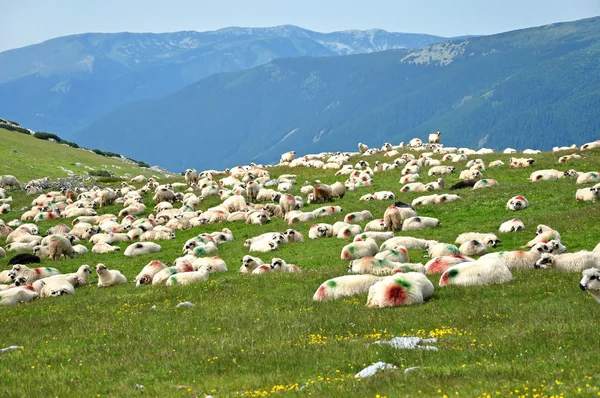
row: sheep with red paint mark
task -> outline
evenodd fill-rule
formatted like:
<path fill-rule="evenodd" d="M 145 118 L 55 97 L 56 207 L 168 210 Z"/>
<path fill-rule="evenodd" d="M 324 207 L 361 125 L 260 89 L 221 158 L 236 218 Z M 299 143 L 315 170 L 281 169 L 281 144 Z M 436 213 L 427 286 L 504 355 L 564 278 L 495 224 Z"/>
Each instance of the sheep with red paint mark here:
<path fill-rule="evenodd" d="M 428 245 L 427 250 L 428 250 L 428 254 L 430 258 L 445 256 L 457 255 L 461 254 L 459 248 L 454 245 L 445 243 L 440 243 L 436 242 Z"/>
<path fill-rule="evenodd" d="M 348 213 L 344 218 L 344 222 L 349 223 L 357 223 L 365 221 L 371 220 L 374 218 L 371 213 L 371 212 L 367 210 L 363 210 L 363 211 Z"/>
<path fill-rule="evenodd" d="M 510 270 L 500 258 L 484 258 L 470 262 L 466 262 L 455 265 L 446 270 L 442 275 L 440 279 L 439 285 L 440 287 L 452 285 L 463 286 L 478 286 L 499 283 L 504 283 L 514 280 Z"/>
<path fill-rule="evenodd" d="M 335 299 L 343 297 L 348 297 L 368 293 L 370 287 L 377 282 L 383 279 L 383 277 L 367 274 L 363 274 L 361 275 L 350 275 L 333 278 L 322 283 L 313 296 L 313 301 L 325 301 L 331 299 Z"/>
<path fill-rule="evenodd" d="M 530 251 L 505 251 L 489 253 L 481 257 L 480 260 L 490 260 L 501 261 L 511 270 L 515 270 L 519 271 L 524 270 L 533 269 L 537 260 L 539 260 L 543 253 L 547 253 L 552 250 L 546 243 L 538 243 L 532 247 Z"/>
<path fill-rule="evenodd" d="M 162 269 L 157 273 L 156 273 L 152 279 L 152 285 L 158 285 L 163 284 L 173 275 L 178 273 L 191 272 L 195 271 L 192 265 L 186 262 L 183 262 L 176 265 Z"/>
<path fill-rule="evenodd" d="M 354 242 L 345 246 L 342 250 L 340 258 L 343 260 L 350 260 L 359 259 L 365 257 L 373 256 L 379 252 L 379 248 L 375 240 L 371 239 L 366 239 L 368 240 L 358 242 Z"/>
<path fill-rule="evenodd" d="M 512 219 L 507 221 L 501 224 L 499 228 L 499 231 L 504 233 L 515 232 L 525 230 L 525 226 L 523 222 L 519 219 L 518 218 L 514 218 Z"/>
<path fill-rule="evenodd" d="M 312 211 L 315 216 L 318 217 L 322 217 L 341 213 L 344 209 L 340 206 L 323 206 Z"/>
<path fill-rule="evenodd" d="M 433 285 L 424 274 L 415 272 L 396 274 L 385 278 L 377 282 L 370 287 L 367 300 L 367 307 L 385 308 L 405 305 L 420 304 L 429 299 L 433 296 L 434 290 Z"/>
<path fill-rule="evenodd" d="M 475 261 L 471 258 L 466 256 L 460 255 L 453 255 L 447 256 L 436 257 L 432 259 L 425 264 L 425 274 L 441 274 L 449 268 L 454 265 L 470 261 Z"/>
<path fill-rule="evenodd" d="M 529 206 L 529 202 L 525 197 L 521 195 L 518 195 L 508 200 L 510 201 L 507 202 L 506 208 L 512 211 L 517 211 L 522 210 Z"/>
<path fill-rule="evenodd" d="M 154 276 L 159 272 L 167 267 L 164 263 L 159 260 L 153 260 L 146 264 L 132 282 L 136 282 L 136 286 L 145 285 L 150 285 Z"/>
<path fill-rule="evenodd" d="M 8 275 L 13 280 L 20 276 L 24 277 L 27 283 L 32 283 L 37 280 L 49 277 L 55 275 L 60 275 L 61 273 L 58 269 L 49 267 L 30 268 L 25 265 L 19 264 L 15 264 L 9 272 Z"/>
<path fill-rule="evenodd" d="M 180 273 L 175 274 L 170 276 L 166 282 L 166 286 L 185 285 L 193 283 L 201 282 L 209 280 L 209 275 L 211 271 L 211 265 L 203 265 L 199 270 L 195 271 Z"/>
<path fill-rule="evenodd" d="M 376 219 L 368 222 L 365 226 L 364 231 L 376 231 L 381 232 L 386 231 L 386 224 L 384 219 L 380 219 Z"/>
<path fill-rule="evenodd" d="M 361 226 L 357 224 L 350 224 L 344 228 L 340 229 L 339 230 L 336 236 L 339 239 L 347 239 L 352 238 L 362 233 L 363 231 Z"/>
<path fill-rule="evenodd" d="M 383 260 L 391 261 L 399 263 L 406 263 L 410 262 L 410 260 L 407 249 L 402 246 L 398 246 L 395 248 L 381 251 L 374 256 L 375 258 Z"/>
<path fill-rule="evenodd" d="M 0 291 L 0 305 L 15 305 L 21 303 L 25 303 L 30 302 L 38 298 L 39 294 L 30 286 L 26 286 L 22 287 L 18 287 L 2 291 Z"/>

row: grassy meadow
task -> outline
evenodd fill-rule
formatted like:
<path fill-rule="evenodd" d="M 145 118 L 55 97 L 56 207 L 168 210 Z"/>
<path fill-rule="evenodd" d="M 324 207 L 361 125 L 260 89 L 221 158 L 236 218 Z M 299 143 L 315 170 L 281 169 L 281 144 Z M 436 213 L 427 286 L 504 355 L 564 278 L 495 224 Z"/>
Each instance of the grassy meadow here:
<path fill-rule="evenodd" d="M 107 170 L 117 176 L 122 176 L 126 175 L 131 177 L 141 174 L 148 176 L 156 173 L 133 164 L 127 163 L 118 159 L 100 156 L 88 150 L 70 147 L 66 145 L 35 138 L 33 136 L 6 130 L 0 128 L 0 175 L 8 174 L 13 175 L 22 183 L 45 176 L 53 178 L 68 176 L 68 170 L 80 175 L 88 175 L 89 170 Z"/>
<path fill-rule="evenodd" d="M 236 241 L 219 245 L 219 255 L 227 262 L 228 273 L 212 274 L 208 282 L 184 286 L 135 287 L 133 283 L 99 290 L 95 271 L 88 285 L 77 289 L 75 295 L 37 301 L 11 307 L 0 307 L 0 348 L 16 344 L 24 349 L 0 354 L 0 396 L 212 396 L 216 397 L 310 395 L 318 397 L 497 397 L 600 396 L 600 305 L 579 287 L 580 274 L 538 270 L 515 272 L 512 283 L 479 287 L 438 287 L 439 275 L 428 276 L 436 287 L 433 299 L 422 305 L 384 309 L 365 308 L 366 295 L 320 303 L 311 298 L 323 280 L 346 274 L 348 263 L 339 259 L 341 250 L 349 241 L 335 238 L 308 240 L 309 223 L 292 227 L 304 233 L 305 242 L 280 246 L 277 252 L 257 255 L 266 262 L 278 256 L 303 268 L 302 274 L 241 275 L 237 272 L 248 249 L 242 245 L 246 239 L 268 231 L 281 231 L 290 227 L 279 218 L 262 227 L 232 222 L 179 231 L 175 240 L 159 242 L 164 249 L 158 254 L 129 258 L 120 253 L 101 255 L 91 253 L 55 263 L 44 258 L 41 265 L 58 267 L 63 273 L 75 271 L 80 265 L 103 263 L 132 279 L 152 258 L 170 262 L 181 255 L 183 243 L 195 234 L 231 228 Z M 485 170 L 484 177 L 498 179 L 500 187 L 457 191 L 464 199 L 454 203 L 417 208 L 420 215 L 440 218 L 441 227 L 409 235 L 452 243 L 462 231 L 496 232 L 503 243 L 494 251 L 518 249 L 535 236 L 536 225 L 544 223 L 558 230 L 569 251 L 592 250 L 600 240 L 600 204 L 575 202 L 575 181 L 567 179 L 531 183 L 527 178 L 534 169 L 600 171 L 600 151 L 582 153 L 584 159 L 557 165 L 557 159 L 566 153 L 534 155 L 535 168 L 508 169 L 509 154 L 477 155 L 487 163 L 500 158 L 507 163 L 503 168 Z M 342 215 L 323 217 L 320 222 L 335 223 L 348 212 L 368 209 L 379 219 L 390 202 L 358 202 L 362 194 L 391 189 L 399 200 L 410 202 L 421 193 L 399 193 L 400 169 L 375 174 L 373 187 L 359 189 L 334 202 L 345 210 Z M 16 146 L 22 155 L 35 149 L 4 141 L 0 146 L 2 172 L 26 178 L 53 175 L 55 168 L 28 169 L 26 165 L 14 162 L 5 151 Z M 376 340 L 404 336 L 436 337 L 439 351 L 403 350 L 373 344 Z M 346 180 L 328 170 L 271 168 L 272 178 L 288 173 L 297 174 L 296 195 L 304 181 L 329 183 Z M 399 370 L 382 372 L 370 378 L 358 379 L 353 376 L 364 367 L 378 361 L 394 364 Z M 499 225 L 516 216 L 526 224 L 526 231 L 507 234 L 497 233 Z M 520 193 L 530 201 L 530 207 L 517 213 L 505 209 L 506 201 Z M 28 206 L 33 199 L 22 192 L 14 192 L 13 210 Z M 465 162 L 456 163 L 457 172 L 444 178 L 448 187 L 456 182 Z M 424 251 L 410 250 L 411 262 L 427 262 Z M 72 220 L 53 220 L 39 223 L 41 232 L 55 224 Z M 220 202 L 213 196 L 199 205 L 203 210 Z M 196 307 L 175 309 L 176 303 L 189 300 Z M 21 215 L 16 211 L 0 217 L 7 222 Z M 366 158 L 368 162 L 390 160 L 379 155 Z M 121 207 L 109 206 L 99 211 L 116 213 Z M 435 180 L 422 170 L 422 182 Z M 148 215 L 154 205 L 147 195 Z M 61 151 L 85 152 L 59 146 Z M 75 161 L 70 158 L 60 159 L 66 165 Z M 0 262 L 7 269 L 8 257 Z M 15 139 L 29 139 L 18 133 Z M 36 144 L 49 144 L 30 138 Z M 307 205 L 309 211 L 320 205 Z"/>

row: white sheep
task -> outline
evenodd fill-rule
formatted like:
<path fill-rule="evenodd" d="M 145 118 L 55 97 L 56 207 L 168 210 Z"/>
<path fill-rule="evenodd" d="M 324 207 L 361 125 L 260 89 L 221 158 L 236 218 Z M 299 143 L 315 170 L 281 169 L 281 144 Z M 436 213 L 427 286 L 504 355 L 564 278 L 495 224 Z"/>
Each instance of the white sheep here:
<path fill-rule="evenodd" d="M 320 217 L 327 216 L 340 213 L 343 211 L 342 207 L 338 206 L 325 206 L 316 209 L 312 211 L 315 216 Z"/>
<path fill-rule="evenodd" d="M 375 240 L 371 239 L 366 239 L 368 240 L 358 242 L 354 242 L 345 246 L 342 250 L 340 258 L 343 260 L 352 260 L 362 258 L 362 257 L 373 256 L 379 252 L 379 248 Z"/>
<path fill-rule="evenodd" d="M 421 264 L 399 263 L 391 261 L 379 259 L 375 257 L 368 256 L 351 261 L 347 271 L 350 273 L 382 275 L 387 275 L 402 272 L 419 272 L 424 273 L 424 266 Z"/>
<path fill-rule="evenodd" d="M 437 203 L 438 203 L 438 196 L 437 194 L 433 194 L 431 195 L 421 196 L 414 199 L 411 203 L 412 206 L 418 206 L 431 205 Z"/>
<path fill-rule="evenodd" d="M 354 237 L 353 241 L 355 242 L 359 241 L 363 241 L 369 238 L 373 239 L 377 242 L 382 242 L 394 237 L 394 233 L 392 231 L 388 232 L 363 232 L 356 235 Z"/>
<path fill-rule="evenodd" d="M 164 240 L 168 240 L 175 239 L 175 233 L 173 232 L 168 232 L 160 230 L 150 230 L 152 231 L 147 231 L 142 234 L 139 238 L 141 242 L 149 241 Z"/>
<path fill-rule="evenodd" d="M 102 242 L 95 244 L 92 248 L 92 253 L 104 254 L 122 250 L 117 246 L 113 246 L 107 243 Z"/>
<path fill-rule="evenodd" d="M 204 265 L 197 271 L 178 273 L 170 276 L 166 282 L 166 286 L 183 285 L 199 282 L 206 281 L 208 280 L 211 269 L 211 265 Z"/>
<path fill-rule="evenodd" d="M 384 220 L 385 219 L 374 219 L 376 220 L 369 221 L 365 226 L 364 231 L 377 231 L 381 232 L 386 230 L 386 224 Z"/>
<path fill-rule="evenodd" d="M 440 222 L 437 218 L 417 216 L 418 217 L 411 217 L 403 221 L 402 230 L 405 231 L 412 231 L 423 230 L 427 228 L 436 228 L 440 226 Z"/>
<path fill-rule="evenodd" d="M 318 224 L 314 224 L 310 227 L 309 232 L 309 239 L 315 239 L 331 237 L 333 236 L 333 226 L 329 224 L 321 223 Z"/>
<path fill-rule="evenodd" d="M 337 235 L 335 236 L 339 239 L 346 239 L 355 237 L 357 235 L 362 233 L 363 231 L 361 226 L 357 224 L 350 224 L 344 228 L 339 229 Z"/>
<path fill-rule="evenodd" d="M 325 301 L 330 299 L 334 299 L 368 293 L 370 287 L 375 283 L 383 279 L 383 277 L 367 274 L 361 275 L 350 275 L 333 278 L 322 283 L 313 296 L 313 300 L 318 301 Z"/>
<path fill-rule="evenodd" d="M 447 166 L 444 165 L 440 166 L 434 166 L 430 168 L 428 172 L 428 176 L 441 175 L 453 173 L 455 169 L 454 166 Z"/>
<path fill-rule="evenodd" d="M 582 271 L 582 278 L 580 282 L 580 288 L 585 291 L 586 291 L 600 303 L 600 269 L 596 268 L 589 268 Z"/>
<path fill-rule="evenodd" d="M 521 194 L 510 199 L 507 203 L 506 208 L 513 211 L 517 211 L 522 210 L 529 206 L 529 201 L 523 196 Z"/>
<path fill-rule="evenodd" d="M 32 283 L 37 280 L 49 277 L 55 275 L 62 274 L 57 268 L 46 267 L 30 268 L 25 265 L 15 264 L 9 272 L 9 277 L 13 280 L 20 276 L 24 277 L 27 283 Z"/>
<path fill-rule="evenodd" d="M 497 186 L 499 185 L 497 180 L 493 179 L 481 179 L 474 184 L 473 189 L 479 189 Z"/>
<path fill-rule="evenodd" d="M 435 242 L 436 243 L 429 244 L 427 248 L 429 257 L 432 258 L 444 256 L 458 255 L 461 254 L 458 247 L 454 245 L 449 244 L 445 243 L 441 243 Z"/>
<path fill-rule="evenodd" d="M 600 188 L 596 187 L 586 187 L 588 188 L 577 189 L 575 197 L 577 201 L 589 201 L 594 202 L 599 199 L 600 199 Z"/>
<path fill-rule="evenodd" d="M 52 277 L 54 278 L 47 278 L 34 282 L 34 287 L 39 294 L 39 297 L 43 298 L 48 297 L 56 297 L 68 294 L 75 294 L 74 284 L 68 280 L 64 277 L 60 278 Z M 77 278 L 75 278 L 75 282 L 77 283 Z"/>
<path fill-rule="evenodd" d="M 460 173 L 459 178 L 461 180 L 479 180 L 483 178 L 483 177 L 482 173 L 478 170 L 474 170 L 468 169 L 470 170 L 464 170 Z"/>
<path fill-rule="evenodd" d="M 273 272 L 294 273 L 300 273 L 302 272 L 300 268 L 296 265 L 292 264 L 289 264 L 284 260 L 280 258 L 273 258 L 270 266 L 273 271 Z"/>
<path fill-rule="evenodd" d="M 163 249 L 161 246 L 153 242 L 140 242 L 129 245 L 124 252 L 124 256 L 134 256 L 147 254 L 159 252 Z"/>
<path fill-rule="evenodd" d="M 501 259 L 493 258 L 481 259 L 474 261 L 461 263 L 448 268 L 441 276 L 439 283 L 441 287 L 450 285 L 467 286 L 477 286 L 496 283 L 505 283 L 511 281 L 513 277 L 509 269 Z"/>
<path fill-rule="evenodd" d="M 49 257 L 54 261 L 59 260 L 61 256 L 73 258 L 76 253 L 74 250 L 70 240 L 66 238 L 57 235 L 53 235 L 52 239 L 49 240 L 48 245 Z"/>
<path fill-rule="evenodd" d="M 392 307 L 403 305 L 420 304 L 429 299 L 433 296 L 434 290 L 433 285 L 424 274 L 415 272 L 409 272 L 396 274 L 385 278 L 377 282 L 370 287 L 367 300 L 367 307 L 375 307 L 379 308 Z"/>
<path fill-rule="evenodd" d="M 192 272 L 195 270 L 191 264 L 184 262 L 185 263 L 180 263 L 174 266 L 164 268 L 154 275 L 152 279 L 152 285 L 158 285 L 163 284 L 173 275 L 180 273 Z"/>
<path fill-rule="evenodd" d="M 304 242 L 304 237 L 302 233 L 293 229 L 287 229 L 284 233 L 284 234 L 287 238 L 289 243 L 295 243 Z"/>
<path fill-rule="evenodd" d="M 593 252 L 600 252 L 600 244 L 599 242 L 593 250 Z"/>
<path fill-rule="evenodd" d="M 425 274 L 441 274 L 449 268 L 454 265 L 459 264 L 464 262 L 473 261 L 472 258 L 461 255 L 454 255 L 450 256 L 446 256 L 438 257 L 433 258 L 425 264 Z"/>
<path fill-rule="evenodd" d="M 0 305 L 15 305 L 21 303 L 25 303 L 30 302 L 34 300 L 39 296 L 37 292 L 33 290 L 33 288 L 29 286 L 25 286 L 23 287 L 19 287 L 6 290 L 0 292 Z"/>
<path fill-rule="evenodd" d="M 399 183 L 404 185 L 417 182 L 420 178 L 420 175 L 418 174 L 407 174 L 409 175 L 405 175 L 400 178 Z"/>
<path fill-rule="evenodd" d="M 586 150 L 597 149 L 595 148 L 600 148 L 600 140 L 595 140 L 597 141 L 587 143 L 581 146 L 580 150 L 582 151 Z"/>
<path fill-rule="evenodd" d="M 481 257 L 480 260 L 484 260 L 488 259 L 502 261 L 511 270 L 515 270 L 519 271 L 524 270 L 533 269 L 537 260 L 541 258 L 542 254 L 550 252 L 552 249 L 545 243 L 538 243 L 532 247 L 530 251 L 504 251 L 489 253 Z"/>
<path fill-rule="evenodd" d="M 479 256 L 483 255 L 487 253 L 487 246 L 479 240 L 472 240 L 463 243 L 459 248 L 460 254 L 467 256 Z"/>
<path fill-rule="evenodd" d="M 521 230 L 525 230 L 525 226 L 523 222 L 519 219 L 518 218 L 514 218 L 512 219 L 507 221 L 501 224 L 499 228 L 499 232 L 503 232 L 505 233 L 512 232 L 516 232 Z"/>
<path fill-rule="evenodd" d="M 369 149 L 367 145 L 364 144 L 359 142 L 358 144 L 358 148 L 360 153 L 363 154 Z"/>
<path fill-rule="evenodd" d="M 159 272 L 167 267 L 166 265 L 159 260 L 153 260 L 144 266 L 137 276 L 135 277 L 133 281 L 136 282 L 136 286 L 147 284 L 151 284 L 154 276 Z"/>
<path fill-rule="evenodd" d="M 585 172 L 583 173 L 579 173 L 576 180 L 576 184 L 578 184 L 595 183 L 600 182 L 600 173 L 598 172 Z"/>
<path fill-rule="evenodd" d="M 496 247 L 500 242 L 499 238 L 495 234 L 489 233 L 465 232 L 467 233 L 462 233 L 456 238 L 455 243 L 460 244 L 473 240 L 478 240 L 491 247 Z"/>
<path fill-rule="evenodd" d="M 264 239 L 262 240 L 256 241 L 251 243 L 249 250 L 251 252 L 268 252 L 278 250 L 278 243 L 272 240 Z"/>
<path fill-rule="evenodd" d="M 440 138 L 441 134 L 439 130 L 438 132 L 429 134 L 428 140 L 429 142 L 429 144 L 439 144 L 440 142 Z"/>
<path fill-rule="evenodd" d="M 127 279 L 120 271 L 116 270 L 110 270 L 103 264 L 96 264 L 96 271 L 98 275 L 98 288 L 108 287 L 127 283 Z"/>
<path fill-rule="evenodd" d="M 423 250 L 427 249 L 429 245 L 437 242 L 432 240 L 428 240 L 406 236 L 397 236 L 386 241 L 380 246 L 380 251 L 395 249 L 401 246 L 407 249 L 418 249 Z"/>
<path fill-rule="evenodd" d="M 242 260 L 242 264 L 239 270 L 240 273 L 244 273 L 248 274 L 252 273 L 255 269 L 262 265 L 265 265 L 263 261 L 260 258 L 251 256 L 249 255 L 245 255 Z"/>
<path fill-rule="evenodd" d="M 344 222 L 349 223 L 357 223 L 369 220 L 371 220 L 374 218 L 371 213 L 371 212 L 367 210 L 362 210 L 364 211 L 355 212 L 347 214 L 344 218 Z"/>
<path fill-rule="evenodd" d="M 535 269 L 553 269 L 570 272 L 580 272 L 586 269 L 600 267 L 600 254 L 594 252 L 580 251 L 575 253 L 555 254 L 546 253 L 542 254 L 540 259 L 535 262 Z"/>
<path fill-rule="evenodd" d="M 541 181 L 556 180 L 565 177 L 564 172 L 558 170 L 552 169 L 548 169 L 546 170 L 538 170 L 531 173 L 529 178 L 532 182 Z"/>

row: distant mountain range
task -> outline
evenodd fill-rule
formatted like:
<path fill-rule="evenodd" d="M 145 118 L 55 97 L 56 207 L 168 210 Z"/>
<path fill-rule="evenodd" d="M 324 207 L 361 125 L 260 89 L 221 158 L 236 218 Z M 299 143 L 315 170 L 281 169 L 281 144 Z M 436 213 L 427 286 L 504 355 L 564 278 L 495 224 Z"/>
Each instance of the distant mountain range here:
<path fill-rule="evenodd" d="M 387 141 L 397 144 L 415 137 L 426 138 L 429 132 L 442 130 L 442 143 L 449 145 L 485 146 L 499 150 L 505 147 L 549 149 L 556 144 L 581 143 L 599 138 L 600 110 L 600 17 L 584 20 L 430 45 L 418 50 L 406 49 L 340 57 L 308 57 L 279 59 L 245 71 L 212 75 L 163 98 L 133 102 L 110 112 L 74 135 L 75 141 L 88 146 L 98 146 L 174 170 L 182 170 L 187 167 L 206 168 L 222 168 L 249 162 L 275 162 L 284 151 L 295 150 L 300 154 L 334 150 L 355 150 L 359 140 L 375 147 Z"/>
<path fill-rule="evenodd" d="M 38 44 L 0 53 L 0 109 L 4 115 L 36 130 L 50 131 L 69 139 L 72 133 L 121 105 L 136 100 L 159 98 L 216 73 L 239 71 L 267 63 L 277 58 L 310 56 L 320 57 L 367 53 L 402 48 L 419 48 L 449 39 L 430 35 L 394 33 L 379 30 L 321 33 L 288 25 L 270 28 L 229 28 L 208 32 L 189 31 L 159 34 L 145 33 L 122 33 L 110 34 L 90 33 L 57 38 Z"/>

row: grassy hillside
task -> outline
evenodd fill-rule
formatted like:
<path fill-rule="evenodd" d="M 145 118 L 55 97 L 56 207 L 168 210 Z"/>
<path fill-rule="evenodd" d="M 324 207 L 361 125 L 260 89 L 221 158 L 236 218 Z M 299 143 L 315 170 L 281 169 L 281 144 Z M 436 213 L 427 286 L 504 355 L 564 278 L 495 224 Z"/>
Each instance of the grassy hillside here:
<path fill-rule="evenodd" d="M 85 149 L 78 149 L 49 141 L 37 139 L 29 135 L 13 132 L 0 128 L 0 175 L 9 174 L 13 175 L 23 183 L 31 179 L 45 177 L 68 177 L 67 169 L 79 175 L 88 175 L 89 170 L 108 170 L 116 176 L 133 176 L 141 174 L 148 176 L 157 173 L 147 169 L 143 169 L 135 164 L 130 164 L 114 158 L 104 157 Z"/>
<path fill-rule="evenodd" d="M 266 262 L 277 256 L 300 266 L 304 273 L 245 276 L 237 274 L 243 256 L 249 252 L 242 242 L 263 232 L 288 229 L 283 220 L 277 219 L 262 227 L 236 223 L 206 226 L 178 232 L 175 241 L 161 241 L 163 249 L 159 254 L 126 259 L 122 254 L 99 255 L 89 254 L 55 263 L 44 258 L 42 266 L 56 266 L 63 272 L 73 271 L 82 264 L 102 263 L 122 271 L 131 280 L 152 258 L 170 262 L 180 255 L 184 241 L 197 234 L 231 228 L 236 240 L 219 246 L 219 255 L 227 262 L 228 273 L 211 275 L 209 282 L 186 286 L 137 288 L 132 284 L 100 290 L 95 286 L 96 276 L 73 296 L 38 300 L 29 304 L 0 309 L 0 346 L 21 345 L 22 351 L 0 354 L 0 394 L 14 396 L 139 396 L 261 396 L 310 395 L 322 397 L 377 396 L 399 397 L 466 396 L 600 396 L 598 317 L 600 306 L 586 293 L 579 290 L 580 274 L 538 270 L 515 272 L 512 283 L 470 288 L 438 287 L 439 276 L 428 276 L 436 287 L 434 299 L 422 305 L 380 310 L 365 308 L 366 295 L 322 303 L 312 302 L 312 295 L 324 280 L 346 274 L 348 262 L 340 260 L 340 251 L 349 241 L 338 239 L 308 240 L 308 224 L 294 227 L 304 234 L 305 242 L 285 245 L 272 254 L 258 255 Z M 545 224 L 557 229 L 569 251 L 592 250 L 600 237 L 600 205 L 574 201 L 576 186 L 570 179 L 532 183 L 527 178 L 533 169 L 510 169 L 506 167 L 484 171 L 484 177 L 498 179 L 500 187 L 475 191 L 462 189 L 460 202 L 419 208 L 419 214 L 440 218 L 440 228 L 409 234 L 450 243 L 464 231 L 495 232 L 503 221 L 519 216 L 528 228 L 522 233 L 498 234 L 503 244 L 494 251 L 518 249 L 535 236 L 536 225 Z M 389 202 L 358 202 L 364 193 L 391 189 L 401 201 L 409 202 L 420 194 L 399 192 L 399 170 L 376 173 L 373 188 L 362 188 L 335 202 L 347 212 L 367 209 L 380 218 Z M 563 166 L 555 163 L 561 154 L 535 155 L 537 168 L 576 169 L 582 171 L 600 170 L 600 151 L 583 153 L 584 159 Z M 439 351 L 403 350 L 372 344 L 376 340 L 402 336 L 437 337 Z M 272 177 L 294 172 L 299 182 L 319 180 L 328 183 L 338 180 L 330 170 L 272 168 Z M 379 361 L 395 364 L 400 369 L 360 380 L 352 377 L 366 365 Z M 528 198 L 532 206 L 516 214 L 504 208 L 509 198 L 520 193 Z M 410 250 L 411 262 L 427 262 L 423 251 Z M 510 155 L 481 155 L 486 163 L 496 159 L 507 161 Z M 33 199 L 15 194 L 15 209 Z M 199 206 L 202 210 L 220 203 L 213 196 Z M 70 220 L 40 222 L 41 232 L 53 225 Z M 176 303 L 190 300 L 196 307 L 175 309 Z M 343 219 L 340 214 L 318 220 L 330 223 Z M 458 173 L 445 178 L 448 186 L 458 181 Z M 389 159 L 379 155 L 367 158 L 370 163 Z M 119 208 L 111 205 L 100 212 L 117 212 Z M 0 216 L 7 222 L 21 213 Z M 405 374 L 405 368 L 420 367 Z M 292 193 L 299 194 L 299 184 Z M 152 208 L 149 196 L 145 203 Z"/>
<path fill-rule="evenodd" d="M 281 153 L 295 149 L 299 154 L 354 149 L 357 141 L 376 146 L 388 140 L 394 144 L 440 130 L 447 145 L 480 145 L 500 150 L 508 146 L 522 150 L 531 147 L 548 150 L 556 145 L 597 139 L 598 111 L 600 86 L 596 62 L 599 52 L 600 18 L 590 19 L 432 45 L 421 50 L 400 50 L 344 57 L 278 59 L 266 65 L 242 72 L 216 75 L 193 84 L 171 95 L 151 101 L 132 102 L 119 108 L 75 134 L 76 141 L 88 145 L 99 141 L 103 147 L 120 151 L 134 157 L 142 154 L 151 161 L 172 169 L 230 167 L 240 162 L 277 162 Z M 181 142 L 193 142 L 212 149 L 198 158 L 196 145 L 181 146 Z M 164 135 L 172 133 L 178 138 L 164 141 Z M 139 133 L 148 138 L 142 142 L 137 141 Z M 153 140 L 161 140 L 165 145 L 155 146 Z"/>

